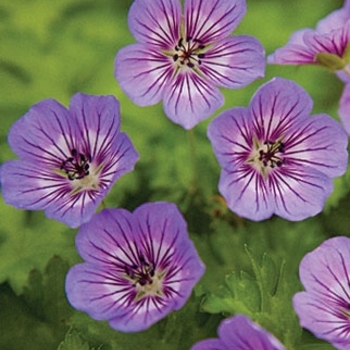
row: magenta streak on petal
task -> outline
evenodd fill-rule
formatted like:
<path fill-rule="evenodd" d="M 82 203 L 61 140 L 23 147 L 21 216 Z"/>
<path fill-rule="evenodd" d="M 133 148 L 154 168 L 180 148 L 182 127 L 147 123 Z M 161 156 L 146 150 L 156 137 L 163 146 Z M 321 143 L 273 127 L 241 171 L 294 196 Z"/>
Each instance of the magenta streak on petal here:
<path fill-rule="evenodd" d="M 153 55 L 155 54 L 151 51 L 146 54 L 146 58 L 126 58 L 125 61 L 132 61 L 132 62 L 136 60 L 138 64 L 142 64 L 144 62 L 159 62 L 163 64 L 141 72 L 133 76 L 137 78 L 144 77 L 146 80 L 151 72 L 161 71 L 157 79 L 155 79 L 153 83 L 148 86 L 148 87 L 142 95 L 143 97 L 148 93 L 154 88 L 156 88 L 156 90 L 153 95 L 153 96 L 165 86 L 169 81 L 173 73 L 174 69 L 170 64 L 167 56 L 162 57 Z"/>
<path fill-rule="evenodd" d="M 43 152 L 43 154 L 33 153 L 35 152 L 28 151 L 28 149 L 21 148 L 21 150 L 26 152 L 26 153 L 31 155 L 37 158 L 42 161 L 43 160 L 47 161 L 47 163 L 52 163 L 57 166 L 56 160 L 58 156 L 50 152 L 46 149 L 42 148 L 42 147 L 32 143 L 26 139 L 22 136 L 21 137 L 23 142 L 27 144 L 27 145 L 37 149 Z M 50 156 L 52 157 L 44 156 L 46 154 Z M 67 154 L 63 157 L 67 158 Z M 63 152 L 60 148 L 61 153 L 63 153 Z"/>
<path fill-rule="evenodd" d="M 282 171 L 279 172 L 277 171 L 274 172 L 274 175 L 279 181 L 287 186 L 289 190 L 305 203 L 309 202 L 299 193 L 291 186 L 285 178 L 285 176 L 286 176 L 294 180 L 299 183 L 303 183 L 313 187 L 323 189 L 322 187 L 311 182 L 304 180 L 305 174 L 299 173 L 292 169 L 288 169 L 287 173 L 282 174 Z M 279 188 L 278 183 L 279 182 L 276 182 L 277 188 Z M 279 189 L 280 195 L 281 193 L 281 198 L 283 198 L 282 194 Z"/>
<path fill-rule="evenodd" d="M 329 47 L 324 44 L 320 39 L 318 36 L 314 36 L 313 38 L 316 44 L 317 44 L 315 48 L 317 50 L 321 52 L 334 53 L 338 55 L 339 57 L 339 53 L 335 44 L 334 41 L 330 40 L 330 43 L 333 44 L 333 49 L 332 51 L 332 47 Z M 323 37 L 322 39 L 324 39 Z"/>
<path fill-rule="evenodd" d="M 181 103 L 184 103 L 181 98 L 184 98 L 184 91 L 188 93 L 188 100 L 192 112 L 196 114 L 196 106 L 194 102 L 195 92 L 192 91 L 196 90 L 199 94 L 202 100 L 198 103 L 205 103 L 210 110 L 211 106 L 210 102 L 207 96 L 211 96 L 215 97 L 214 93 L 210 89 L 210 88 L 203 79 L 198 76 L 194 74 L 190 75 L 185 73 L 180 83 L 178 78 L 171 88 L 171 92 L 170 92 L 172 96 L 177 95 L 175 103 L 175 112 L 177 115 L 181 107 Z M 176 86 L 179 82 L 181 86 Z"/>
<path fill-rule="evenodd" d="M 219 46 L 216 46 L 213 51 L 208 51 L 205 55 L 206 60 L 205 63 L 205 74 L 210 78 L 216 79 L 220 81 L 229 81 L 232 83 L 239 84 L 243 82 L 234 80 L 229 76 L 223 74 L 215 67 L 225 67 L 240 71 L 246 71 L 255 67 L 254 65 L 241 67 L 220 62 L 220 59 L 242 53 L 248 53 L 253 50 L 247 48 L 245 49 L 240 49 L 235 51 L 227 52 L 226 54 L 222 54 L 222 49 L 233 48 L 241 44 L 240 42 L 234 44 L 229 47 L 224 43 Z"/>
<path fill-rule="evenodd" d="M 305 134 L 308 130 L 311 125 L 312 128 L 313 124 L 311 120 L 305 127 L 292 135 L 291 136 L 288 140 L 288 144 L 290 148 L 294 147 L 295 145 L 303 143 L 304 141 L 322 131 L 328 128 L 327 126 L 324 126 L 305 136 L 304 137 Z M 329 145 L 326 146 L 326 147 L 327 148 Z"/>
<path fill-rule="evenodd" d="M 154 45 L 158 45 L 164 47 L 165 40 L 169 47 L 165 48 L 169 48 L 174 44 L 174 39 L 168 33 L 172 33 L 173 29 L 177 28 L 177 24 L 175 22 L 176 17 L 174 11 L 169 15 L 166 11 L 166 9 L 162 1 L 163 8 L 163 12 L 167 21 L 168 28 L 166 30 L 159 25 L 159 21 L 147 7 L 145 9 L 147 13 L 154 22 L 155 27 L 161 31 L 161 33 L 145 24 L 143 22 L 136 18 L 137 23 L 147 31 L 151 32 L 157 36 L 157 38 L 151 37 L 143 32 L 138 33 L 145 36 L 149 39 L 149 44 Z M 169 21 L 169 17 L 173 19 L 173 28 Z M 174 35 L 178 35 L 178 33 L 173 33 Z"/>
<path fill-rule="evenodd" d="M 224 21 L 226 17 L 230 15 L 230 11 L 228 11 L 208 28 L 207 28 L 205 33 L 209 33 L 209 35 L 202 34 L 203 36 L 200 35 L 204 27 L 210 19 L 221 0 L 217 0 L 212 6 L 211 10 L 203 21 L 201 27 L 198 26 L 199 22 L 199 16 L 202 15 L 201 10 L 202 5 L 204 1 L 200 1 L 200 5 L 198 9 L 197 16 L 193 22 L 193 9 L 192 9 L 190 17 L 186 19 L 186 23 L 187 35 L 200 40 L 206 44 L 215 41 L 217 35 L 220 35 L 220 31 L 222 31 L 220 24 L 214 32 L 210 33 L 211 30 L 217 25 Z M 238 16 L 234 18 L 234 19 L 227 23 L 225 23 L 225 26 L 228 26 L 237 20 Z M 231 10 L 232 12 L 237 6 L 233 6 Z M 189 26 L 193 23 L 193 27 Z"/>

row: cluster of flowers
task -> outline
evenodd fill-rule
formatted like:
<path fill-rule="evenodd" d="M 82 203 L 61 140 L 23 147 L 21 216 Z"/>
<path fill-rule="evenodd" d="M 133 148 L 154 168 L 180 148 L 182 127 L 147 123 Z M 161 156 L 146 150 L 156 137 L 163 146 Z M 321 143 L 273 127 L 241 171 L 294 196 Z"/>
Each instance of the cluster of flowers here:
<path fill-rule="evenodd" d="M 144 204 L 131 213 L 123 209 L 104 209 L 95 215 L 97 208 L 119 177 L 132 170 L 139 157 L 129 137 L 120 130 L 119 102 L 112 96 L 91 96 L 79 93 L 72 97 L 69 109 L 51 99 L 40 102 L 12 126 L 7 140 L 19 159 L 6 162 L 1 169 L 2 194 L 7 204 L 31 210 L 45 210 L 46 215 L 73 227 L 80 227 L 76 240 L 77 249 L 85 262 L 72 267 L 66 279 L 66 292 L 71 305 L 98 320 L 109 320 L 111 327 L 124 332 L 134 332 L 146 329 L 172 311 L 182 307 L 204 272 L 205 268 L 188 236 L 186 223 L 175 204 L 162 202 Z M 325 113 L 310 117 L 312 101 L 308 94 L 294 82 L 278 77 L 261 86 L 252 99 L 248 108 L 238 107 L 223 112 L 209 124 L 208 135 L 222 169 L 219 188 L 231 210 L 241 216 L 256 221 L 266 219 L 275 214 L 289 220 L 301 220 L 320 213 L 333 188 L 332 178 L 345 174 L 348 161 L 347 147 L 348 137 L 342 126 Z M 265 68 L 264 49 L 256 39 L 248 36 L 229 36 L 246 13 L 246 0 L 184 0 L 184 14 L 179 0 L 135 0 L 129 11 L 129 28 L 138 42 L 118 51 L 115 62 L 115 75 L 121 87 L 134 103 L 143 106 L 163 102 L 166 116 L 187 130 L 209 116 L 225 102 L 218 87 L 240 88 L 263 76 Z M 307 291 L 295 295 L 294 305 L 303 326 L 342 349 L 348 348 L 350 343 L 350 238 L 340 237 L 328 241 L 304 258 L 300 267 L 300 277 Z M 268 62 L 280 64 L 319 64 L 335 70 L 338 76 L 347 84 L 340 102 L 339 113 L 346 131 L 350 134 L 350 48 L 350 1 L 319 23 L 316 30 L 302 30 L 295 33 L 288 44 L 268 57 Z M 200 341 L 191 349 L 285 349 L 277 339 L 242 314 L 223 321 L 218 330 L 219 338 Z"/>

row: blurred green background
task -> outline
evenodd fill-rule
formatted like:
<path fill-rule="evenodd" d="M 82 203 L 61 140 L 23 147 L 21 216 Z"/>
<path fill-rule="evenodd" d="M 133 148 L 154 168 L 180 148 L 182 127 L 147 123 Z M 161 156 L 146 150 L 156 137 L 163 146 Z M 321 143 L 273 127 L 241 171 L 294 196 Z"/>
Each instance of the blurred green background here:
<path fill-rule="evenodd" d="M 135 41 L 127 28 L 127 13 L 132 0 L 0 0 L 0 163 L 15 157 L 7 143 L 7 134 L 13 122 L 19 118 L 34 104 L 45 98 L 54 98 L 68 107 L 71 95 L 77 92 L 100 95 L 113 94 L 121 101 L 122 130 L 128 133 L 141 157 L 133 173 L 126 174 L 116 185 L 106 199 L 107 206 L 124 207 L 131 210 L 144 202 L 162 200 L 172 201 L 178 204 L 188 221 L 189 229 L 207 269 L 197 293 L 215 292 L 227 273 L 244 269 L 251 272 L 250 262 L 243 247 L 245 243 L 258 255 L 267 252 L 278 264 L 283 258 L 286 262 L 286 273 L 296 279 L 299 261 L 304 254 L 331 235 L 349 235 L 348 194 L 350 186 L 350 174 L 336 180 L 336 190 L 327 203 L 325 213 L 301 223 L 292 223 L 276 218 L 263 223 L 253 223 L 243 220 L 228 212 L 218 198 L 217 184 L 220 170 L 206 136 L 206 128 L 212 117 L 195 127 L 197 189 L 193 187 L 193 166 L 189 149 L 188 132 L 170 122 L 164 115 L 161 104 L 149 107 L 139 107 L 133 104 L 120 89 L 113 75 L 115 54 L 120 48 Z M 46 218 L 43 213 L 19 211 L 4 204 L 1 198 L 0 207 L 0 350 L 56 349 L 63 340 L 70 324 L 81 336 L 65 342 L 71 346 L 59 349 L 90 349 L 85 340 L 97 348 L 103 342 L 102 334 L 106 335 L 103 349 L 132 349 L 143 339 L 141 335 L 117 335 L 106 326 L 101 330 L 82 315 L 75 314 L 65 301 L 63 287 L 65 274 L 69 266 L 79 261 L 74 245 L 75 231 Z M 247 0 L 248 12 L 234 34 L 251 34 L 261 41 L 268 55 L 286 42 L 293 31 L 306 27 L 314 27 L 318 20 L 343 5 L 341 0 Z M 337 109 L 343 86 L 333 73 L 319 67 L 269 66 L 265 77 L 240 90 L 222 90 L 225 96 L 225 105 L 221 110 L 236 106 L 247 106 L 253 94 L 260 85 L 275 76 L 293 79 L 306 89 L 314 100 L 314 113 L 326 112 L 337 119 Z M 193 340 L 215 335 L 216 327 L 221 318 L 202 317 L 191 303 L 187 311 L 197 317 L 196 330 L 190 328 L 190 336 L 179 328 L 184 319 L 190 324 L 192 320 L 183 312 L 145 333 L 149 340 L 148 347 L 154 349 L 187 349 Z M 301 340 L 307 342 L 311 339 L 307 333 Z"/>

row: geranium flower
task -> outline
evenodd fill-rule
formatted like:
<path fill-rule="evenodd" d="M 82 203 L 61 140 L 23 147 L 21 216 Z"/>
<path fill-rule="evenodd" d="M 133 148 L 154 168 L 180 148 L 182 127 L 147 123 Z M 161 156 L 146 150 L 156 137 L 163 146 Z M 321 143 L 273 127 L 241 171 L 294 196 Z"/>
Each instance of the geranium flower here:
<path fill-rule="evenodd" d="M 326 340 L 331 343 L 338 349 L 345 350 L 350 349 L 350 239 L 347 237 L 334 237 L 324 242 L 317 248 L 313 251 L 307 254 L 301 261 L 299 272 L 301 281 L 306 291 L 297 293 L 293 299 L 294 308 L 300 319 L 301 326 L 309 330 L 317 337 Z"/>
<path fill-rule="evenodd" d="M 253 322 L 245 315 L 237 315 L 230 318 L 228 318 L 222 321 L 218 329 L 219 339 L 211 339 L 203 340 L 195 344 L 190 350 L 261 350 L 285 350 L 285 347 L 271 334 L 257 324 Z"/>
<path fill-rule="evenodd" d="M 349 83 L 345 85 L 342 95 L 340 100 L 338 113 L 345 131 L 350 135 L 350 81 Z"/>
<path fill-rule="evenodd" d="M 141 106 L 157 104 L 162 98 L 166 115 L 174 122 L 179 124 L 186 129 L 190 129 L 202 120 L 208 117 L 218 108 L 223 105 L 223 97 L 217 86 L 229 88 L 241 88 L 265 74 L 264 48 L 256 39 L 248 36 L 228 36 L 237 26 L 246 12 L 246 0 L 185 0 L 183 17 L 180 0 L 135 0 L 130 9 L 128 20 L 130 30 L 138 43 L 125 47 L 118 52 L 115 62 L 115 75 L 121 87 L 134 103 Z"/>
<path fill-rule="evenodd" d="M 73 96 L 68 110 L 56 101 L 51 99 L 45 100 L 35 105 L 20 119 L 12 127 L 8 136 L 9 143 L 13 151 L 21 159 L 8 161 L 3 164 L 1 177 L 2 187 L 2 194 L 6 203 L 16 207 L 32 210 L 45 210 L 46 215 L 64 223 L 71 227 L 76 227 L 90 219 L 97 207 L 115 182 L 123 174 L 132 170 L 135 163 L 138 159 L 138 155 L 126 134 L 120 132 L 119 102 L 112 96 L 91 96 L 79 93 Z"/>
<path fill-rule="evenodd" d="M 298 31 L 293 34 L 287 44 L 283 47 L 278 49 L 272 54 L 268 56 L 268 62 L 278 64 L 316 64 L 324 66 L 338 72 L 339 77 L 343 80 L 350 81 L 350 27 L 350 1 L 345 1 L 343 8 L 336 10 L 320 21 L 318 23 L 315 30 L 306 28 Z"/>
<path fill-rule="evenodd" d="M 261 87 L 254 96 L 248 108 L 239 107 L 225 111 L 211 122 L 207 131 L 222 170 L 219 185 L 220 191 L 225 198 L 230 209 L 239 215 L 254 220 L 262 220 L 276 214 L 289 220 L 301 220 L 319 213 L 322 209 L 325 201 L 333 189 L 332 178 L 341 175 L 346 171 L 348 158 L 347 149 L 348 138 L 341 126 L 328 115 L 322 114 L 311 117 L 312 101 L 308 94 L 294 82 L 279 78 L 275 78 Z"/>
<path fill-rule="evenodd" d="M 99 320 L 109 320 L 110 326 L 117 330 L 125 332 L 133 332 L 145 330 L 170 312 L 181 308 L 189 297 L 193 287 L 203 274 L 205 268 L 198 256 L 194 246 L 188 237 L 186 223 L 174 203 L 146 203 L 131 213 L 123 209 L 106 209 L 95 215 L 90 222 L 82 225 L 76 239 L 76 246 L 81 256 L 86 262 L 73 266 L 68 273 L 66 281 L 66 291 L 69 302 L 77 309 L 86 312 L 93 318 Z"/>

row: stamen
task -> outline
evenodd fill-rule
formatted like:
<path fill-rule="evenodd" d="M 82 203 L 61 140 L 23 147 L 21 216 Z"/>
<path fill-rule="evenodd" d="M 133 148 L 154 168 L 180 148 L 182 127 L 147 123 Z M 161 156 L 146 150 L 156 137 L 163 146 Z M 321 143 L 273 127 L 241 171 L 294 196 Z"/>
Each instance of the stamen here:
<path fill-rule="evenodd" d="M 269 168 L 281 167 L 284 163 L 284 159 L 281 154 L 285 152 L 285 144 L 280 141 L 273 141 L 268 140 L 264 141 L 263 146 L 258 150 L 258 154 L 259 154 L 258 160 L 262 163 L 263 167 L 271 167 Z"/>
<path fill-rule="evenodd" d="M 174 62 L 176 62 L 181 66 L 186 66 L 192 69 L 194 69 L 202 64 L 202 59 L 205 58 L 205 55 L 201 50 L 205 49 L 205 45 L 203 45 L 199 39 L 193 38 L 189 36 L 186 39 L 180 38 L 175 48 L 175 52 L 172 56 Z"/>
<path fill-rule="evenodd" d="M 72 157 L 69 157 L 61 163 L 60 169 L 65 171 L 68 179 L 72 181 L 75 180 L 79 180 L 89 175 L 90 164 L 91 160 L 91 155 L 85 155 L 82 153 L 78 153 L 76 149 L 72 149 L 71 152 Z"/>

